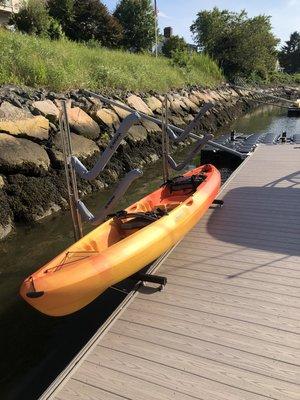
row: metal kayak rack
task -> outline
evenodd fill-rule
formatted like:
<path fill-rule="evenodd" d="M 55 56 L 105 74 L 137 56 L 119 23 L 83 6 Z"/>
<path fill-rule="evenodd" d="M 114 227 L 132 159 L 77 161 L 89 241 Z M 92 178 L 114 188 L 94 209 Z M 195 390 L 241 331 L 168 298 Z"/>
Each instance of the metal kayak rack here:
<path fill-rule="evenodd" d="M 118 129 L 111 139 L 107 147 L 99 157 L 96 163 L 92 169 L 88 170 L 80 160 L 72 154 L 71 136 L 67 113 L 66 102 L 62 100 L 62 106 L 59 120 L 65 167 L 67 187 L 74 231 L 74 236 L 76 241 L 80 239 L 83 235 L 82 230 L 82 220 L 86 221 L 96 225 L 100 225 L 112 211 L 120 199 L 126 192 L 134 180 L 142 176 L 142 172 L 138 168 L 128 172 L 119 183 L 113 194 L 106 203 L 100 210 L 98 214 L 94 215 L 79 198 L 76 177 L 76 173 L 81 178 L 89 181 L 95 179 L 104 169 L 133 125 L 143 119 L 157 123 L 162 129 L 163 176 L 164 181 L 169 180 L 169 167 L 177 171 L 184 169 L 187 164 L 197 155 L 205 144 L 209 144 L 214 147 L 218 148 L 245 159 L 247 154 L 236 151 L 213 141 L 213 135 L 210 134 L 200 135 L 195 134 L 194 131 L 205 114 L 214 107 L 212 103 L 206 103 L 200 110 L 192 122 L 184 129 L 179 128 L 173 125 L 168 123 L 168 100 L 166 95 L 164 101 L 164 106 L 161 120 L 141 112 L 137 112 L 126 105 L 90 91 L 83 91 L 86 95 L 97 98 L 103 102 L 123 109 L 131 113 L 123 120 Z M 178 163 L 171 157 L 169 150 L 169 145 L 170 141 L 177 143 L 190 138 L 198 140 L 192 150 L 184 160 Z"/>
<path fill-rule="evenodd" d="M 167 124 L 167 132 L 170 139 L 176 142 L 182 141 L 189 137 L 198 140 L 202 137 L 194 133 L 193 130 L 198 124 L 200 119 L 204 116 L 206 112 L 213 108 L 213 103 L 205 103 L 201 110 L 192 122 L 184 129 L 182 129 L 171 124 Z M 128 106 L 117 101 L 103 96 L 88 90 L 83 90 L 83 94 L 99 99 L 104 103 L 112 105 L 120 108 L 131 113 L 137 112 L 135 110 Z M 209 140 L 206 142 L 212 146 L 235 155 L 243 159 L 248 156 L 244 154 L 217 143 L 212 140 Z M 160 119 L 153 117 L 141 112 L 138 112 L 141 118 L 155 123 L 162 127 L 162 122 Z"/>

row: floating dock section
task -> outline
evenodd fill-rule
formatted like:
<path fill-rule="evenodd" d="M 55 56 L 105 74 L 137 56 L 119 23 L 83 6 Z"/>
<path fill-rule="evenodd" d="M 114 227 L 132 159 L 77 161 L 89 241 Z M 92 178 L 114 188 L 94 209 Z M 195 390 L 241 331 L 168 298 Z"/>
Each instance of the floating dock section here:
<path fill-rule="evenodd" d="M 166 290 L 159 292 L 146 287 L 129 297 L 123 305 L 101 329 L 43 395 L 41 399 L 71 400 L 75 399 L 134 400 L 268 400 L 299 400 L 300 396 L 300 223 L 300 147 L 295 144 L 259 145 L 255 152 L 244 161 L 227 182 L 219 196 L 225 203 L 222 209 L 211 209 L 201 221 L 165 259 L 157 271 L 168 278 Z"/>

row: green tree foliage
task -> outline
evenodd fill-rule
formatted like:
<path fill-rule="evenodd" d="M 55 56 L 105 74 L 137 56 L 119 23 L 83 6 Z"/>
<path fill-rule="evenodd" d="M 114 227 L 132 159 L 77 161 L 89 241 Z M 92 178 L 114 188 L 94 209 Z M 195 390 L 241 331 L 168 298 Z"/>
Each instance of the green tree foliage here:
<path fill-rule="evenodd" d="M 245 10 L 239 13 L 231 12 L 227 10 L 220 10 L 216 7 L 211 11 L 202 11 L 197 14 L 197 18 L 190 28 L 198 45 L 208 54 L 216 60 L 230 79 L 237 76 L 247 77 L 256 75 L 266 80 L 270 72 L 274 71 L 277 58 L 277 54 L 276 47 L 279 41 L 273 34 L 269 16 L 261 15 L 249 19 Z"/>
<path fill-rule="evenodd" d="M 151 50 L 155 40 L 155 17 L 152 5 L 151 0 L 121 0 L 117 5 L 114 15 L 119 21 L 123 27 L 124 31 L 124 37 L 122 43 L 123 47 L 137 52 Z"/>
<path fill-rule="evenodd" d="M 180 51 L 182 52 L 187 50 L 188 48 L 187 44 L 184 39 L 184 38 L 177 36 L 171 36 L 170 38 L 166 39 L 162 47 L 162 51 L 163 55 L 169 58 L 171 58 L 174 51 Z"/>
<path fill-rule="evenodd" d="M 48 30 L 50 24 L 50 20 L 48 12 L 46 6 L 46 2 L 43 0 L 29 0 L 26 2 L 24 2 L 18 14 L 16 14 L 12 17 L 12 21 L 16 26 L 18 30 L 25 33 L 34 34 L 42 36 L 47 36 Z"/>
<path fill-rule="evenodd" d="M 295 73 L 300 72 L 300 33 L 296 31 L 291 34 L 289 39 L 282 48 L 280 53 L 279 58 L 281 65 L 287 73 Z"/>
<path fill-rule="evenodd" d="M 104 47 L 117 47 L 120 43 L 123 37 L 123 29 L 115 17 L 110 14 L 106 6 L 97 0 L 74 0 L 74 9 L 72 25 L 68 31 L 68 35 L 72 40 L 83 41 L 87 41 L 93 39 L 99 41 Z"/>
<path fill-rule="evenodd" d="M 66 34 L 68 37 L 69 35 L 71 27 L 72 28 L 74 21 L 74 0 L 48 0 L 47 4 L 48 6 L 49 14 L 61 24 L 63 30 Z"/>

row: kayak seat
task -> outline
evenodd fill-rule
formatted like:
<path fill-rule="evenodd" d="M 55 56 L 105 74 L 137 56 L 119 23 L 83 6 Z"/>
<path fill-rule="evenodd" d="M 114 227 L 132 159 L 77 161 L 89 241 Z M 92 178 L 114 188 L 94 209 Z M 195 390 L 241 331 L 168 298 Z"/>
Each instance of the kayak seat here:
<path fill-rule="evenodd" d="M 114 221 L 117 222 L 119 228 L 123 230 L 127 230 L 140 229 L 156 221 L 168 213 L 164 210 L 158 208 L 153 212 L 144 212 L 130 213 L 123 211 L 117 212 L 114 216 Z"/>
<path fill-rule="evenodd" d="M 167 181 L 164 185 L 169 188 L 170 193 L 172 193 L 178 191 L 184 191 L 189 190 L 189 193 L 194 193 L 197 189 L 200 184 L 205 181 L 207 175 L 203 174 L 198 174 L 200 175 L 193 175 L 189 177 L 181 176 L 176 177 Z"/>

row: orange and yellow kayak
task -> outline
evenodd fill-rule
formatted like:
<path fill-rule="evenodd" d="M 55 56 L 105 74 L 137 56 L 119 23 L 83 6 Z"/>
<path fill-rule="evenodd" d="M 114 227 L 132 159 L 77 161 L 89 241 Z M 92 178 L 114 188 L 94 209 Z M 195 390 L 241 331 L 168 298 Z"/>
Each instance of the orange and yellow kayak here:
<path fill-rule="evenodd" d="M 132 275 L 156 259 L 183 238 L 186 234 L 201 218 L 218 194 L 221 180 L 219 171 L 211 164 L 199 167 L 172 181 L 128 207 L 124 212 L 118 213 L 75 243 L 26 279 L 21 286 L 20 293 L 24 300 L 42 313 L 52 316 L 63 316 L 79 310 L 91 302 L 108 288 Z"/>

